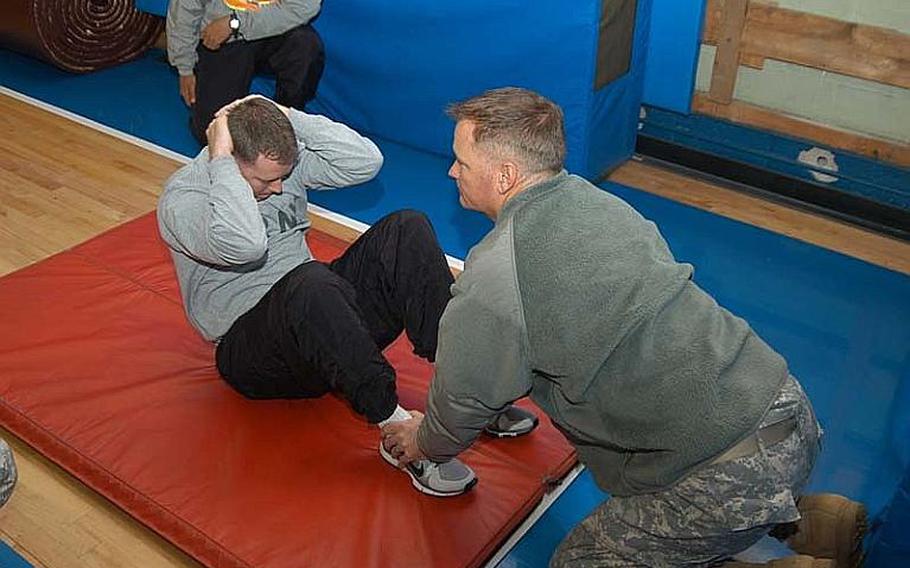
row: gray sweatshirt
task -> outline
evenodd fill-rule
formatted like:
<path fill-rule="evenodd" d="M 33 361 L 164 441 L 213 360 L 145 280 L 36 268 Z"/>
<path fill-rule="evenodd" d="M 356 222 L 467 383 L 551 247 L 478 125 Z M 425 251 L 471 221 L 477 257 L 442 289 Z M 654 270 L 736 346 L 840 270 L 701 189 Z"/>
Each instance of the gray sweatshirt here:
<path fill-rule="evenodd" d="M 662 490 L 756 430 L 788 375 L 786 363 L 753 332 L 746 322 L 732 315 L 691 281 L 692 266 L 676 262 L 656 227 L 624 202 L 580 178 L 562 173 L 517 195 L 505 205 L 492 231 L 470 252 L 441 321 L 435 375 L 430 387 L 425 418 L 417 434 L 418 445 L 430 459 L 445 460 L 467 448 L 493 416 L 511 402 L 528 394 L 573 444 L 601 488 L 617 496 Z"/>
<path fill-rule="evenodd" d="M 365 182 L 374 177 L 382 165 L 382 154 L 372 142 L 344 125 L 325 118 L 291 109 L 289 115 L 300 145 L 299 162 L 283 185 L 283 192 L 258 203 L 233 158 L 225 157 L 210 161 L 206 149 L 169 179 L 159 200 L 157 215 L 160 234 L 171 249 L 185 309 L 191 322 L 206 339 L 214 340 L 224 335 L 236 319 L 255 305 L 276 282 L 296 266 L 313 259 L 303 235 L 309 226 L 307 215 L 307 190 L 339 188 Z"/>
<path fill-rule="evenodd" d="M 170 63 L 177 68 L 180 75 L 192 75 L 197 59 L 196 48 L 200 41 L 202 29 L 214 20 L 229 15 L 231 11 L 222 0 L 170 0 L 166 22 L 167 50 Z M 237 12 L 240 23 L 240 30 L 244 39 L 250 41 L 280 35 L 293 28 L 309 22 L 318 14 L 321 6 L 321 0 L 282 0 L 264 6 L 256 12 L 251 11 Z"/>

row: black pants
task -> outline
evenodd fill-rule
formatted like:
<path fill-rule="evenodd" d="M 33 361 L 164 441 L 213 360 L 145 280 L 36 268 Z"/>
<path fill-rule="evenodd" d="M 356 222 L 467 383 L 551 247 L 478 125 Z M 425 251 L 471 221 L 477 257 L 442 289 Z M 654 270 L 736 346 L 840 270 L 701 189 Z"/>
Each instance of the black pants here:
<path fill-rule="evenodd" d="M 333 391 L 341 393 L 356 411 L 374 423 L 389 417 L 398 401 L 394 370 L 381 353 L 404 330 L 418 355 L 431 361 L 435 359 L 439 319 L 450 297 L 453 278 L 429 221 L 422 213 L 401 210 L 382 219 L 350 246 L 343 256 L 327 265 L 313 260 L 298 267 L 278 281 L 257 305 L 240 317 L 221 340 L 216 351 L 217 366 L 224 379 L 243 395 L 252 398 L 312 398 Z"/>
<path fill-rule="evenodd" d="M 274 74 L 276 78 L 276 92 L 274 100 L 281 104 L 302 110 L 307 102 L 315 97 L 317 86 L 323 72 L 325 59 L 323 45 L 315 29 L 308 25 L 302 25 L 281 35 L 252 41 L 239 40 L 225 43 L 217 50 L 210 50 L 201 43 L 197 46 L 198 61 L 195 68 L 196 80 L 196 101 L 192 110 L 191 126 L 194 136 L 203 144 L 207 143 L 205 132 L 216 111 L 226 104 L 248 94 L 254 73 L 263 72 Z"/>

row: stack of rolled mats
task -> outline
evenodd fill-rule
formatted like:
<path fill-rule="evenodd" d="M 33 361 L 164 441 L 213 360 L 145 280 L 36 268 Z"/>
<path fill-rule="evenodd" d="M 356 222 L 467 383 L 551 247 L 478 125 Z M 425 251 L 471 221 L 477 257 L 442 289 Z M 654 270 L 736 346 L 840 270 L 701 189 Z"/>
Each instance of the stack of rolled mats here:
<path fill-rule="evenodd" d="M 138 57 L 155 42 L 162 30 L 163 22 L 161 18 L 136 10 L 133 0 L 0 0 L 2 11 L 0 18 L 0 46 L 36 57 L 71 72 L 87 72 L 115 65 Z"/>

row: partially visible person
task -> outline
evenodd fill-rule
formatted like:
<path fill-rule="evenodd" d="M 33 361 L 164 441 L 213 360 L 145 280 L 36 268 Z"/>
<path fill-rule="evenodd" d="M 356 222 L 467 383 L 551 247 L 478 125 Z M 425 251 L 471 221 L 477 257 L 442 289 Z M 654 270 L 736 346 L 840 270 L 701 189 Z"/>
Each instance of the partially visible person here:
<path fill-rule="evenodd" d="M 167 46 L 169 61 L 178 70 L 180 95 L 191 110 L 191 131 L 201 144 L 207 144 L 206 129 L 219 108 L 248 94 L 254 73 L 273 73 L 276 79 L 275 101 L 283 105 L 303 110 L 306 103 L 314 98 L 324 67 L 324 51 L 322 41 L 311 23 L 321 9 L 321 0 L 275 0 L 271 2 L 240 2 L 224 0 L 170 0 L 166 23 Z M 241 11 L 230 8 L 239 5 L 247 6 Z"/>
<path fill-rule="evenodd" d="M 789 539 L 797 549 L 836 556 L 838 567 L 856 561 L 864 515 L 861 505 L 843 498 L 800 499 L 819 451 L 820 432 L 810 401 L 783 359 L 743 321 L 722 307 L 692 281 L 693 267 L 675 260 L 656 226 L 619 198 L 564 170 L 565 142 L 562 110 L 548 99 L 525 89 L 504 87 L 452 106 L 449 111 L 456 122 L 453 147 L 455 160 L 450 169 L 464 207 L 484 213 L 496 223 L 491 232 L 471 250 L 440 324 L 436 369 L 424 414 L 412 412 L 414 419 L 387 425 L 383 430 L 384 444 L 398 461 L 451 459 L 463 452 L 494 417 L 516 399 L 529 395 L 573 445 L 600 487 L 612 495 L 571 531 L 550 560 L 553 568 L 601 566 L 710 566 L 722 563 L 773 531 L 801 526 L 808 539 Z M 797 557 L 777 566 L 822 566 L 810 557 Z"/>
<path fill-rule="evenodd" d="M 12 450 L 4 440 L 0 438 L 0 507 L 2 507 L 10 498 L 17 482 L 18 475 L 15 460 Z"/>

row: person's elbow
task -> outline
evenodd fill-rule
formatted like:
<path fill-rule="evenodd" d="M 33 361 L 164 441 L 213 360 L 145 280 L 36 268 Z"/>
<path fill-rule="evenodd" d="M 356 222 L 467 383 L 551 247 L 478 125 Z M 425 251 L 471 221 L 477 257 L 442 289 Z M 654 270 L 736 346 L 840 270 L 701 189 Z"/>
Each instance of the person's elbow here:
<path fill-rule="evenodd" d="M 261 261 L 266 255 L 268 251 L 268 242 L 265 233 L 259 234 L 254 233 L 239 235 L 235 233 L 219 236 L 216 230 L 212 236 L 211 242 L 215 255 L 222 264 L 229 266 L 241 266 L 255 263 Z"/>
<path fill-rule="evenodd" d="M 374 178 L 382 168 L 384 162 L 384 158 L 378 147 L 370 139 L 365 139 L 365 143 L 363 149 L 363 154 L 360 161 L 361 167 L 356 175 L 357 178 L 356 183 L 362 183 L 368 181 Z"/>
<path fill-rule="evenodd" d="M 299 9 L 294 11 L 295 18 L 299 23 L 297 24 L 309 24 L 319 13 L 321 9 L 321 0 L 311 0 L 306 2 L 303 2 Z"/>

